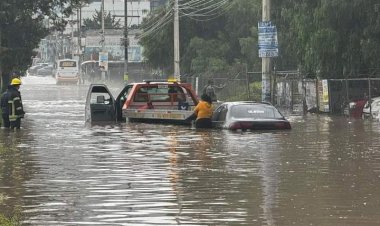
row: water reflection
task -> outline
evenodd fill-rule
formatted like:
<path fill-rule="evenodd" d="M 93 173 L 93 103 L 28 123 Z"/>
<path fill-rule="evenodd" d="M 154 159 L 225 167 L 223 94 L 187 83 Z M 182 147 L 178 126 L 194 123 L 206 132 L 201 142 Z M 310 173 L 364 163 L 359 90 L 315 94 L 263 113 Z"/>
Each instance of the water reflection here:
<path fill-rule="evenodd" d="M 29 164 L 33 158 L 28 151 L 24 149 L 33 144 L 29 134 L 22 131 L 15 132 L 8 129 L 1 129 L 0 132 L 0 211 L 5 216 L 19 216 L 21 213 L 21 208 L 24 204 L 23 194 L 25 194 L 25 188 L 23 184 L 32 177 L 33 171 L 33 164 Z"/>

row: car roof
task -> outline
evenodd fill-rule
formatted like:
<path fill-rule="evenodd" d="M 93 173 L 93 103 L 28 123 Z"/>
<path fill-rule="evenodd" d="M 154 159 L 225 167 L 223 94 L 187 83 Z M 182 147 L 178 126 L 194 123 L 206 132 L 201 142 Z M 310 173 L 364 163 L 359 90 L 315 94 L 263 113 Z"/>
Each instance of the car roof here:
<path fill-rule="evenodd" d="M 370 99 L 375 100 L 380 100 L 380 96 L 376 97 L 373 97 Z"/>
<path fill-rule="evenodd" d="M 187 85 L 191 83 L 170 82 L 166 82 L 156 81 L 151 80 L 153 81 L 149 81 L 139 82 L 130 83 L 127 85 L 137 85 L 142 86 L 159 85 L 163 85 L 176 86 Z"/>
<path fill-rule="evenodd" d="M 231 101 L 229 102 L 224 102 L 221 104 L 230 105 L 228 106 L 243 105 L 259 105 L 270 106 L 274 107 L 273 105 L 267 102 L 263 102 L 247 101 Z"/>

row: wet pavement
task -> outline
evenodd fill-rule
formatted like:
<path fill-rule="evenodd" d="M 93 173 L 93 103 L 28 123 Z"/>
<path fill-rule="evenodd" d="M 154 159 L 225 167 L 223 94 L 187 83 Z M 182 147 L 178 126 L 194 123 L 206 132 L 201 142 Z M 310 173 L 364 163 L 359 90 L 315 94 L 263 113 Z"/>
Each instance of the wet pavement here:
<path fill-rule="evenodd" d="M 12 132 L 2 129 L 0 133 L 0 213 L 6 216 L 19 216 L 23 225 L 240 225 L 277 226 L 298 225 L 343 226 L 380 225 L 380 121 L 351 120 L 344 117 L 323 115 L 289 116 L 293 127 L 292 131 L 264 132 L 234 132 L 218 130 L 196 130 L 187 126 L 130 123 L 89 125 L 84 122 L 84 108 L 88 85 L 72 86 L 56 86 L 53 78 L 37 78 L 29 77 L 23 79 L 24 84 L 21 88 L 26 115 L 22 123 L 22 131 Z"/>

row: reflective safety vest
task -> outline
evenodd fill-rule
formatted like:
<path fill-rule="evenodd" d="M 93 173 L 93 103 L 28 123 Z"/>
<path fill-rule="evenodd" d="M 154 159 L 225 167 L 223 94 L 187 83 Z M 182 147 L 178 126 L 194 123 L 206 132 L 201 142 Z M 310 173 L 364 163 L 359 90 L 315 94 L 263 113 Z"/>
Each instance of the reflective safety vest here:
<path fill-rule="evenodd" d="M 23 108 L 21 100 L 21 97 L 17 96 L 16 96 L 9 100 L 8 99 L 9 113 L 9 120 L 11 121 L 15 121 L 18 119 L 16 118 L 21 118 L 24 114 Z"/>

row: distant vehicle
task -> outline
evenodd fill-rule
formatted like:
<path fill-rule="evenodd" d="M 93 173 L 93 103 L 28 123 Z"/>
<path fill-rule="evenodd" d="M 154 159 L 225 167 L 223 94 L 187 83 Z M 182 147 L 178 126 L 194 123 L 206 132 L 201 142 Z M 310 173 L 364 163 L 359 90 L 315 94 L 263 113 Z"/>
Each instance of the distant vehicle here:
<path fill-rule="evenodd" d="M 37 70 L 47 66 L 50 64 L 46 63 L 38 63 L 37 65 L 33 66 L 28 69 L 28 75 L 32 75 L 33 76 L 37 75 Z"/>
<path fill-rule="evenodd" d="M 37 57 L 33 57 L 32 60 L 32 66 L 34 66 L 38 64 L 41 60 L 41 59 Z"/>
<path fill-rule="evenodd" d="M 115 99 L 104 84 L 91 84 L 87 95 L 85 115 L 86 121 L 92 122 L 101 121 L 124 121 L 155 122 L 159 122 L 179 124 L 191 124 L 187 119 L 193 114 L 193 109 L 198 103 L 198 99 L 190 84 L 186 83 L 168 82 L 159 82 L 148 81 L 144 82 L 127 84 Z"/>
<path fill-rule="evenodd" d="M 367 99 L 356 99 L 358 100 L 353 100 L 349 102 L 349 103 L 345 105 L 343 111 L 344 115 L 349 117 L 356 118 L 362 118 L 363 112 L 364 107 L 367 101 Z"/>
<path fill-rule="evenodd" d="M 371 99 L 371 103 L 368 102 L 370 101 L 366 101 L 366 102 L 363 109 L 363 117 L 366 118 L 372 117 L 373 118 L 377 118 L 379 117 L 380 109 L 380 97 L 375 97 Z"/>
<path fill-rule="evenodd" d="M 37 71 L 36 75 L 39 76 L 52 76 L 53 74 L 54 69 L 52 65 L 48 65 L 48 66 L 43 67 L 37 70 Z"/>
<path fill-rule="evenodd" d="M 79 70 L 78 61 L 73 59 L 61 59 L 63 60 L 58 60 L 57 65 L 57 67 L 55 75 L 56 80 L 56 84 L 62 84 L 66 83 L 77 84 L 79 80 Z"/>
<path fill-rule="evenodd" d="M 290 123 L 275 107 L 268 103 L 255 102 L 243 101 L 238 101 L 236 102 L 225 102 L 215 109 L 213 113 L 212 121 L 215 128 L 220 128 L 232 130 L 284 130 L 291 129 Z"/>
<path fill-rule="evenodd" d="M 91 60 L 87 61 L 85 61 L 81 63 L 80 68 L 81 66 L 81 72 L 82 74 L 84 79 L 92 83 L 95 81 L 100 79 L 101 77 L 101 73 L 99 69 L 99 61 Z"/>

